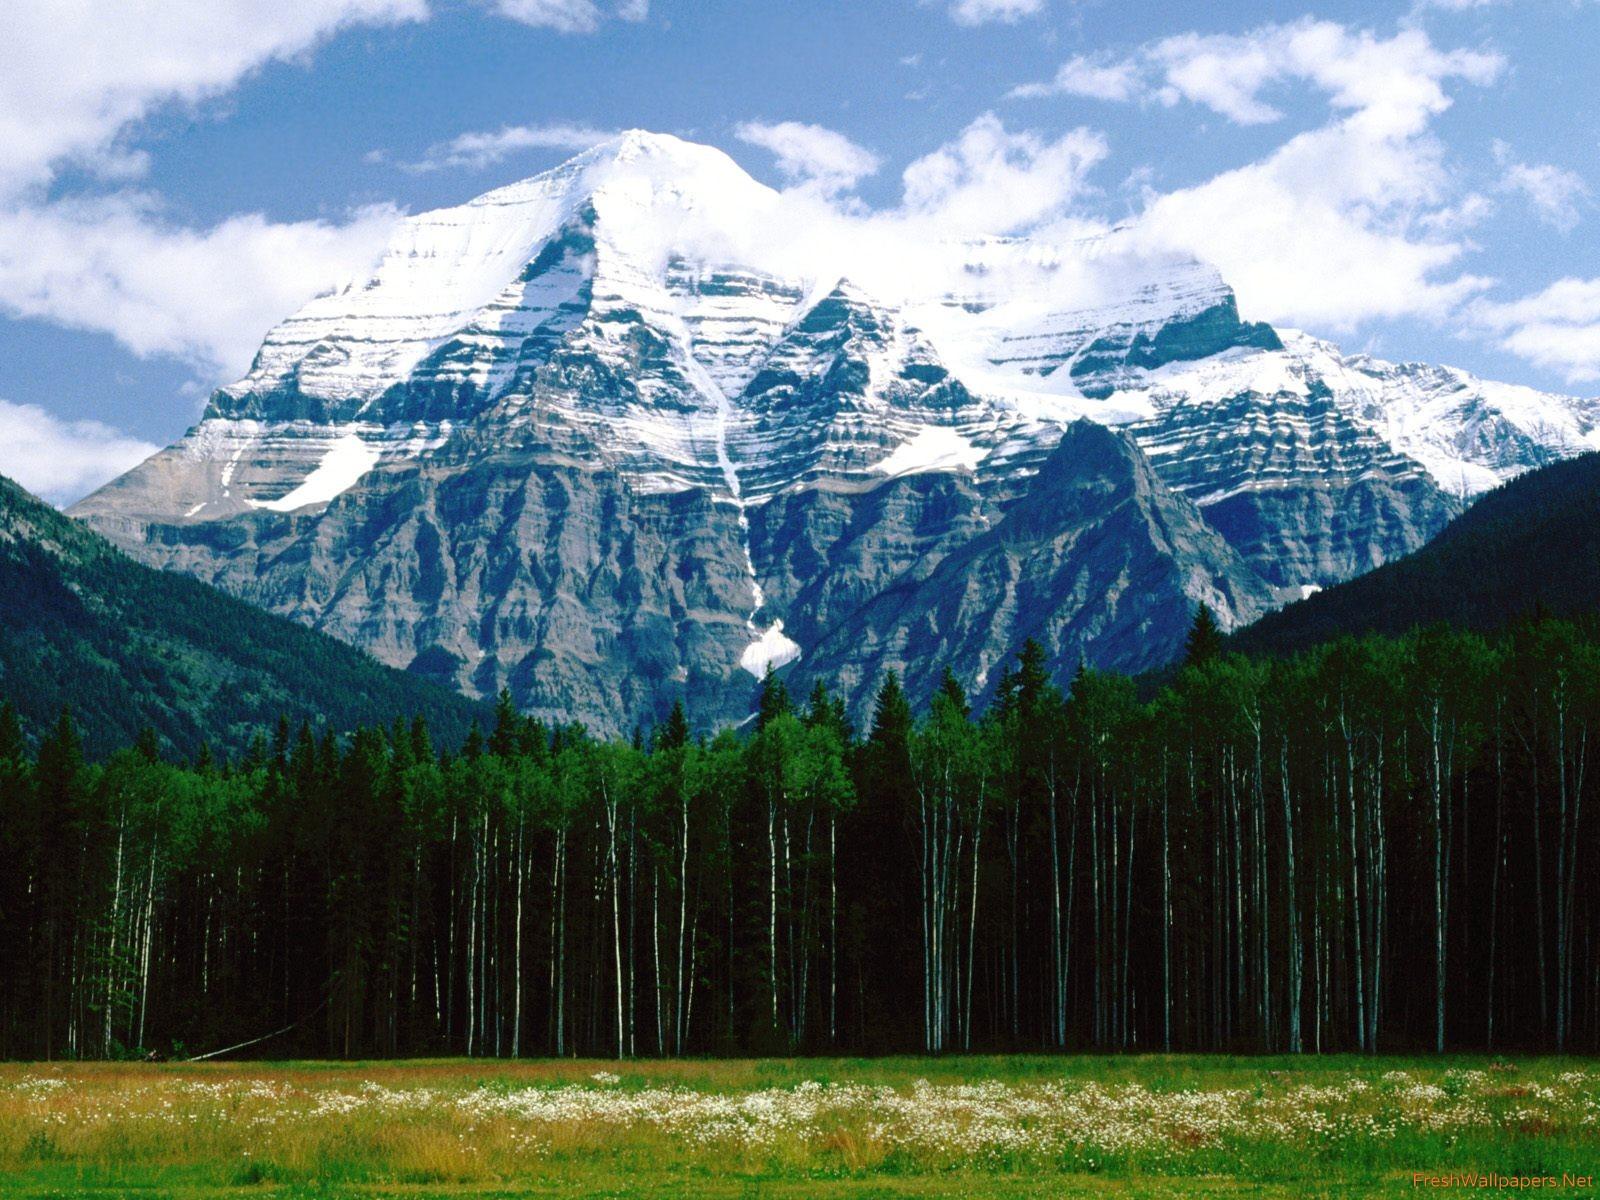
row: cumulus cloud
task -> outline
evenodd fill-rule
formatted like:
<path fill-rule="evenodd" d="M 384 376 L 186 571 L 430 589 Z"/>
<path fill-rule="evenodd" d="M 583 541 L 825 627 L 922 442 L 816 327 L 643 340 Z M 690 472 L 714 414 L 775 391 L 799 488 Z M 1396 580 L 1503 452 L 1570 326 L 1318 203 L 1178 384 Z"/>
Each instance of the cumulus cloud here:
<path fill-rule="evenodd" d="M 950 16 L 958 25 L 975 26 L 991 23 L 1013 23 L 1025 17 L 1034 16 L 1044 11 L 1047 0 L 951 0 L 949 7 Z"/>
<path fill-rule="evenodd" d="M 1564 233 L 1569 232 L 1579 223 L 1582 207 L 1589 200 L 1590 190 L 1583 178 L 1574 172 L 1549 164 L 1529 164 L 1515 160 L 1510 147 L 1504 141 L 1495 141 L 1494 154 L 1503 171 L 1499 186 L 1501 191 L 1521 196 L 1530 206 L 1541 221 Z"/>
<path fill-rule="evenodd" d="M 66 326 L 109 332 L 136 354 L 166 353 L 189 359 L 204 373 L 242 374 L 265 332 L 278 320 L 330 286 L 356 279 L 378 258 L 400 214 L 386 205 L 357 211 L 344 221 L 273 222 L 256 213 L 236 216 L 203 230 L 169 224 L 151 197 L 125 193 L 108 197 L 59 201 L 48 205 L 0 212 L 0 307 L 17 315 L 47 319 Z"/>
<path fill-rule="evenodd" d="M 579 124 L 549 123 L 550 124 L 506 126 L 494 131 L 471 131 L 430 147 L 421 159 L 415 162 L 401 164 L 403 169 L 420 172 L 451 168 L 481 170 L 516 154 L 532 149 L 584 150 L 616 136 L 617 132 Z M 381 160 L 381 152 L 373 152 Z"/>
<path fill-rule="evenodd" d="M 1116 102 L 1134 99 L 1141 89 L 1139 65 L 1131 60 L 1097 60 L 1077 55 L 1062 65 L 1051 80 L 1019 86 L 1009 93 L 1010 98 L 1037 98 L 1058 95 L 1071 95 Z"/>
<path fill-rule="evenodd" d="M 735 133 L 740 140 L 767 150 L 774 155 L 778 168 L 790 181 L 812 186 L 828 195 L 851 189 L 861 179 L 876 172 L 881 164 L 878 157 L 839 132 L 814 124 L 786 121 L 777 123 L 743 122 L 736 127 Z"/>
<path fill-rule="evenodd" d="M 918 320 L 937 321 L 952 293 L 994 301 L 1025 294 L 1037 300 L 1041 288 L 1061 288 L 1069 303 L 1080 294 L 1083 275 L 1105 275 L 1055 248 L 1064 243 L 1106 232 L 1104 222 L 1075 214 L 1078 202 L 1093 191 L 1092 174 L 1107 148 L 1094 132 L 1079 128 L 1055 135 L 1009 128 L 994 114 L 983 114 L 952 139 L 910 163 L 903 172 L 901 197 L 893 204 L 873 209 L 851 194 L 823 191 L 807 180 L 742 201 L 735 212 L 721 212 L 700 249 L 708 256 L 749 263 L 826 289 L 842 276 L 885 302 L 918 306 Z M 1037 246 L 1021 245 L 1006 236 L 1025 232 L 1039 237 Z M 694 233 L 675 227 L 674 237 L 692 241 Z"/>
<path fill-rule="evenodd" d="M 1368 319 L 1409 315 L 1442 320 L 1488 282 L 1458 269 L 1468 247 L 1458 236 L 1489 207 L 1481 197 L 1461 197 L 1430 124 L 1451 105 L 1450 84 L 1487 85 L 1504 69 L 1500 56 L 1480 51 L 1440 49 L 1420 29 L 1406 28 L 1388 37 L 1331 22 L 1306 19 L 1234 35 L 1185 33 L 1157 40 L 1120 59 L 1072 60 L 1052 80 L 1020 90 L 1026 96 L 1070 93 L 1169 105 L 1194 103 L 1241 125 L 1264 125 L 1283 119 L 1276 90 L 1295 84 L 1321 97 L 1330 110 L 1324 125 L 1294 135 L 1268 155 L 1200 183 L 1162 193 L 1146 186 L 1135 235 L 1153 249 L 1191 253 L 1218 266 L 1252 316 L 1345 331 Z"/>
<path fill-rule="evenodd" d="M 1215 264 L 1235 287 L 1247 312 L 1270 320 L 1344 331 L 1372 318 L 1414 316 L 1441 319 L 1488 281 L 1469 274 L 1440 277 L 1463 255 L 1466 246 L 1426 228 L 1419 214 L 1438 208 L 1447 188 L 1437 146 L 1374 140 L 1346 122 L 1298 135 L 1264 160 L 1221 174 L 1199 185 L 1151 196 L 1138 224 L 1138 235 L 1163 248 L 1188 250 Z"/>
<path fill-rule="evenodd" d="M 205 373 L 241 371 L 266 328 L 307 299 L 371 263 L 398 215 L 390 208 L 366 209 L 340 221 L 274 222 L 258 214 L 239 215 L 198 230 L 168 220 L 157 198 L 129 190 L 52 197 L 46 188 L 65 164 L 86 169 L 102 183 L 125 188 L 146 171 L 148 155 L 128 143 L 140 120 L 166 105 L 191 105 L 222 94 L 269 61 L 295 59 L 346 27 L 420 20 L 429 15 L 427 0 L 305 0 L 264 6 L 252 0 L 154 0 L 108 7 L 67 0 L 38 0 L 7 14 L 7 70 L 0 74 L 0 311 L 110 333 L 134 352 L 179 354 Z"/>
<path fill-rule="evenodd" d="M 1053 139 L 1028 131 L 1010 132 L 992 112 L 975 119 L 955 140 L 910 164 L 903 174 L 905 208 L 910 215 L 940 226 L 950 235 L 1007 232 L 1057 216 L 1084 191 L 1088 173 L 1109 151 L 1103 136 L 1082 127 Z"/>
<path fill-rule="evenodd" d="M 548 28 L 563 33 L 590 33 L 598 29 L 608 16 L 627 21 L 642 21 L 648 17 L 649 0 L 620 0 L 612 6 L 603 6 L 594 0 L 494 0 L 493 10 L 499 15 L 532 27 Z"/>
<path fill-rule="evenodd" d="M 158 447 L 123 434 L 100 422 L 89 420 L 66 421 L 58 419 L 37 406 L 14 404 L 0 399 L 0 475 L 8 476 L 30 491 L 57 505 L 67 505 L 136 465 L 157 451 Z"/>
<path fill-rule="evenodd" d="M 150 0 L 118 5 L 94 5 L 75 0 L 34 0 L 8 6 L 6 21 L 6 67 L 0 74 L 0 197 L 47 183 L 55 165 L 74 160 L 104 161 L 119 132 L 163 103 L 191 104 L 222 94 L 263 63 L 299 56 L 339 30 L 357 24 L 386 24 L 423 18 L 428 14 L 427 0 L 309 0 L 263 5 L 256 0 Z M 137 158 L 122 160 L 122 168 L 139 165 Z"/>
<path fill-rule="evenodd" d="M 1563 374 L 1572 384 L 1600 379 L 1600 278 L 1567 278 L 1560 280 L 1539 292 L 1514 301 L 1504 302 L 1478 301 L 1468 310 L 1468 318 L 1480 328 L 1493 332 L 1502 347 L 1539 366 Z"/>
<path fill-rule="evenodd" d="M 1017 89 L 1020 95 L 1035 96 L 1069 92 L 1112 100 L 1151 99 L 1170 106 L 1186 101 L 1204 106 L 1240 125 L 1271 124 L 1285 114 L 1264 95 L 1273 87 L 1292 82 L 1307 84 L 1325 94 L 1333 108 L 1350 113 L 1374 136 L 1412 136 L 1424 129 L 1429 119 L 1451 105 L 1444 83 L 1457 78 L 1479 85 L 1493 82 L 1505 64 L 1499 55 L 1481 50 L 1439 50 L 1420 29 L 1402 29 L 1389 39 L 1331 22 L 1307 18 L 1287 24 L 1269 24 L 1240 35 L 1184 33 L 1150 42 L 1128 57 L 1091 63 L 1079 58 L 1065 64 L 1055 79 Z M 1070 85 L 1099 82 L 1098 92 Z"/>

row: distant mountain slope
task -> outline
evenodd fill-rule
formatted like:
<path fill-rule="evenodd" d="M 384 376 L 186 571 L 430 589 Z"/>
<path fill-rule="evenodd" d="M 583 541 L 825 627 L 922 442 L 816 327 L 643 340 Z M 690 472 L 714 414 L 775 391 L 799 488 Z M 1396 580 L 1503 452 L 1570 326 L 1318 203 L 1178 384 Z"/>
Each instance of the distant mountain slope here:
<path fill-rule="evenodd" d="M 1479 630 L 1501 626 L 1537 608 L 1558 616 L 1600 611 L 1600 454 L 1591 453 L 1527 473 L 1488 493 L 1424 547 L 1406 557 L 1270 615 L 1239 632 L 1232 642 L 1246 652 L 1292 650 L 1334 636 L 1372 631 L 1395 633 L 1442 620 Z"/>
<path fill-rule="evenodd" d="M 173 750 L 189 755 L 204 741 L 219 749 L 240 750 L 256 731 L 270 731 L 280 714 L 339 729 L 422 714 L 445 745 L 463 737 L 477 706 L 451 692 L 377 663 L 361 651 L 222 594 L 198 581 L 139 565 L 94 533 L 0 476 L 0 697 L 16 703 L 26 726 L 36 731 L 69 704 L 81 723 L 91 751 L 129 744 L 144 726 L 152 726 Z"/>

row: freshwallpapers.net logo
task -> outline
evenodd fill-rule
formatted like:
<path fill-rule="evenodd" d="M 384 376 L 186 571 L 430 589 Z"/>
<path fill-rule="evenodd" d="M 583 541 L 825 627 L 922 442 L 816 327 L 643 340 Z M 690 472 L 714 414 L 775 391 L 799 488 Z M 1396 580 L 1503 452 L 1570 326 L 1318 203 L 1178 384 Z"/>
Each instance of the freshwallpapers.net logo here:
<path fill-rule="evenodd" d="M 1559 1175 L 1502 1174 L 1495 1172 L 1468 1171 L 1436 1174 L 1421 1171 L 1412 1173 L 1412 1187 L 1419 1189 L 1501 1191 L 1580 1192 L 1585 1195 L 1594 1195 L 1595 1175 L 1563 1173 Z"/>

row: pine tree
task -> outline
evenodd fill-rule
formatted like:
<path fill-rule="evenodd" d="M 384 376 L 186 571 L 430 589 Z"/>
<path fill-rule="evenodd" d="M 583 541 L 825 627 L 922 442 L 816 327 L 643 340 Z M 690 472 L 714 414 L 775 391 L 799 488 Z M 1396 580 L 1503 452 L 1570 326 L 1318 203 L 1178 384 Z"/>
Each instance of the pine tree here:
<path fill-rule="evenodd" d="M 43 799 L 64 801 L 74 794 L 84 763 L 82 740 L 70 711 L 63 707 L 55 725 L 40 745 L 37 761 L 37 776 Z"/>
<path fill-rule="evenodd" d="M 947 664 L 943 670 L 941 680 L 936 695 L 948 701 L 963 718 L 970 716 L 970 705 L 965 690 Z"/>
<path fill-rule="evenodd" d="M 419 714 L 412 721 L 410 733 L 412 755 L 418 763 L 434 762 L 435 755 L 431 737 L 425 718 Z"/>
<path fill-rule="evenodd" d="M 792 708 L 791 700 L 786 686 L 777 676 L 770 667 L 763 678 L 758 710 L 757 729 L 764 728 L 778 717 L 790 712 Z"/>
<path fill-rule="evenodd" d="M 158 762 L 161 757 L 159 736 L 152 726 L 146 725 L 140 731 L 134 747 L 135 752 L 145 763 L 152 764 Z"/>
<path fill-rule="evenodd" d="M 517 747 L 521 723 L 521 717 L 508 689 L 502 688 L 496 697 L 495 724 L 488 743 L 490 753 L 501 758 L 512 757 Z"/>
<path fill-rule="evenodd" d="M 666 721 L 657 730 L 655 736 L 656 749 L 669 751 L 681 749 L 688 745 L 691 734 L 689 722 L 681 699 L 676 699 Z"/>
<path fill-rule="evenodd" d="M 910 706 L 896 673 L 889 671 L 875 698 L 873 723 L 868 742 L 882 754 L 898 757 L 905 755 L 913 722 Z"/>
<path fill-rule="evenodd" d="M 286 767 L 291 744 L 291 727 L 288 715 L 280 713 L 275 729 L 272 744 L 272 758 L 276 766 L 280 769 Z"/>
<path fill-rule="evenodd" d="M 1209 606 L 1203 603 L 1198 607 L 1185 642 L 1185 665 L 1200 666 L 1214 660 L 1223 652 L 1224 636 L 1213 612 Z"/>
<path fill-rule="evenodd" d="M 26 755 L 26 745 L 17 710 L 9 700 L 0 705 L 0 762 L 19 761 Z"/>

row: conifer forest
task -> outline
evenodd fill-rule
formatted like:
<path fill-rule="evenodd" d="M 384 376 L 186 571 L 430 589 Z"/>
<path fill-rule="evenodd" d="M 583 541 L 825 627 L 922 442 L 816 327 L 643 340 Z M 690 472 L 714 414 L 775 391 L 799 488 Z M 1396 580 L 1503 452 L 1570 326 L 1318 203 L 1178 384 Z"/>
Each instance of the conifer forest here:
<path fill-rule="evenodd" d="M 235 1047 L 283 1056 L 652 1056 L 1098 1049 L 1295 1052 L 1509 1048 L 1593 1052 L 1600 1044 L 1600 895 L 1594 871 L 1600 762 L 1600 637 L 1591 625 L 1544 619 L 1489 636 L 1446 629 L 1336 641 L 1286 658 L 1235 655 L 1202 609 L 1183 666 L 1156 682 L 1081 670 L 1064 692 L 1053 685 L 1038 646 L 1025 646 L 984 711 L 974 711 L 953 675 L 920 713 L 889 676 L 861 730 L 823 686 L 800 698 L 769 674 L 756 719 L 703 737 L 680 707 L 662 726 L 616 742 L 524 719 L 504 697 L 493 725 L 441 747 L 421 720 L 342 734 L 284 723 L 241 756 L 172 761 L 151 736 L 95 762 L 70 711 L 35 742 L 7 707 L 0 724 L 0 1056 L 11 1058 L 190 1056 Z"/>

